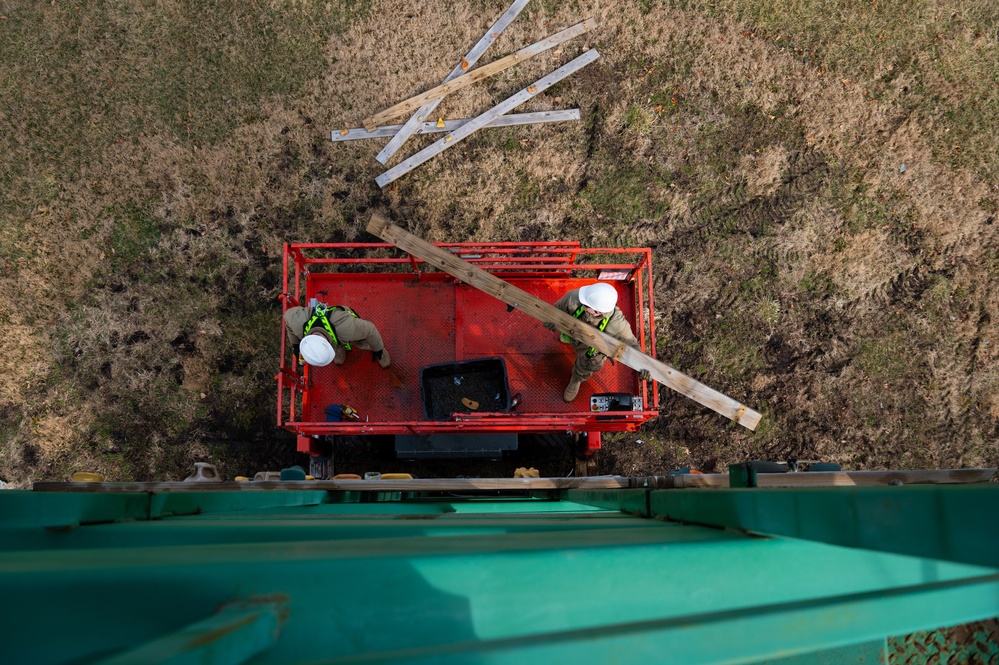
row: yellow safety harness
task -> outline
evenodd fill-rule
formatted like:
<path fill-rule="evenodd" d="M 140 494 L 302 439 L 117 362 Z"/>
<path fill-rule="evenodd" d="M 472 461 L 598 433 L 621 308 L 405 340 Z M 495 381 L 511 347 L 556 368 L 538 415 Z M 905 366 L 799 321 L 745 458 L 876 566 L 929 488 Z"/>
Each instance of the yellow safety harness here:
<path fill-rule="evenodd" d="M 340 310 L 345 312 L 356 318 L 360 317 L 351 309 L 345 306 L 339 305 L 329 307 L 322 303 L 318 303 L 313 309 L 312 316 L 306 324 L 303 331 L 303 335 L 308 335 L 310 331 L 318 321 L 330 336 L 334 345 L 339 345 L 340 343 L 336 335 L 335 328 L 327 318 L 327 312 L 334 310 Z M 342 344 L 346 350 L 350 352 L 351 346 L 347 341 Z"/>
<path fill-rule="evenodd" d="M 597 327 L 602 332 L 604 331 L 613 313 L 613 311 L 611 314 L 601 320 Z M 574 318 L 579 319 L 585 311 L 585 306 L 581 305 L 574 313 Z M 597 352 L 595 348 L 590 347 L 586 353 L 587 357 L 593 357 Z M 562 337 L 564 341 L 574 341 L 563 333 Z"/>

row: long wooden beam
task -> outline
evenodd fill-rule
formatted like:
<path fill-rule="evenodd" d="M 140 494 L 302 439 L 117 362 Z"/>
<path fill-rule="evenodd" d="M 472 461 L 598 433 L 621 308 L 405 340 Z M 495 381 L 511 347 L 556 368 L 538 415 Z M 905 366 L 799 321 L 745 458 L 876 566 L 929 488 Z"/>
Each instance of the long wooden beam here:
<path fill-rule="evenodd" d="M 591 49 L 524 89 L 483 113 L 453 132 L 420 151 L 412 155 L 395 166 L 376 177 L 376 183 L 382 187 L 412 170 L 448 148 L 452 147 L 477 130 L 488 125 L 495 119 L 520 105 L 598 58 L 599 54 L 595 49 Z"/>
<path fill-rule="evenodd" d="M 361 124 L 371 132 L 379 125 L 388 123 L 395 119 L 413 111 L 429 101 L 440 98 L 500 72 L 595 28 L 597 23 L 590 18 L 580 23 L 550 36 L 518 51 L 433 88 L 364 119 Z"/>
<path fill-rule="evenodd" d="M 515 0 L 511 5 L 487 31 L 475 46 L 466 54 L 462 60 L 448 75 L 443 81 L 446 83 L 460 76 L 467 70 L 475 65 L 486 50 L 493 43 L 521 12 L 529 0 Z M 432 113 L 440 103 L 442 98 L 438 98 L 423 105 L 402 125 L 392 138 L 376 156 L 376 160 L 384 165 L 412 135 L 420 132 L 422 122 L 428 119 Z"/>
<path fill-rule="evenodd" d="M 373 214 L 367 226 L 367 231 L 464 282 L 545 323 L 554 324 L 558 330 L 589 345 L 604 354 L 619 361 L 637 371 L 646 370 L 659 382 L 751 430 L 755 430 L 762 416 L 756 411 L 653 358 L 624 344 L 618 340 L 499 278 L 409 233 L 377 214 Z"/>
<path fill-rule="evenodd" d="M 572 109 L 501 115 L 487 124 L 486 128 L 496 128 L 514 126 L 580 120 L 580 109 Z M 396 135 L 404 125 L 390 125 L 377 127 L 372 133 L 363 128 L 354 128 L 331 132 L 331 141 L 338 142 L 384 137 Z M 440 125 L 434 122 L 417 123 L 416 132 L 420 134 L 443 133 L 454 131 L 473 120 L 473 118 L 463 118 L 443 121 Z"/>

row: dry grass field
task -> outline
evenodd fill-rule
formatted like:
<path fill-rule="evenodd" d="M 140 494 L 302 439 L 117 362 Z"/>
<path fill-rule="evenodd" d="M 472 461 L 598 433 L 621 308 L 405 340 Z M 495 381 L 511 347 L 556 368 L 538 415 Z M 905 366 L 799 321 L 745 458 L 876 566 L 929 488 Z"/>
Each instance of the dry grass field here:
<path fill-rule="evenodd" d="M 598 30 L 447 99 L 439 110 L 448 119 L 476 115 L 590 47 L 601 59 L 518 110 L 581 108 L 581 122 L 482 131 L 380 191 L 374 182 L 382 140 L 332 144 L 329 130 L 359 126 L 361 118 L 438 83 L 508 4 L 505 0 L 348 0 L 332 3 L 304 0 L 57 0 L 0 4 L 0 479 L 19 487 L 89 469 L 113 480 L 180 479 L 199 461 L 214 461 L 226 477 L 283 461 L 293 442 L 273 425 L 280 320 L 281 243 L 372 240 L 362 229 L 375 209 L 430 241 L 578 240 L 587 245 L 654 247 L 660 358 L 765 414 L 753 434 L 675 394 L 664 395 L 661 416 L 638 436 L 606 437 L 600 471 L 649 475 L 688 465 L 708 472 L 747 459 L 823 458 L 851 469 L 999 466 L 999 13 L 994 0 L 534 0 L 482 59 L 483 64 L 590 16 L 599 21 Z M 426 137 L 411 141 L 396 160 L 429 143 Z"/>

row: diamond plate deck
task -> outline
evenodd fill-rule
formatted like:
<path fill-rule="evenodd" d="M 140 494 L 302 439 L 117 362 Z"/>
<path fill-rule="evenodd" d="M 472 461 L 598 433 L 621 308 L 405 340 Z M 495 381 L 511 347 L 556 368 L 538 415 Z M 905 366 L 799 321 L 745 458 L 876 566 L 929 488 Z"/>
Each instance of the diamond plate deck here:
<path fill-rule="evenodd" d="M 624 365 L 609 363 L 583 386 L 577 399 L 569 405 L 560 398 L 575 358 L 571 345 L 560 343 L 558 335 L 543 328 L 540 322 L 516 310 L 508 312 L 505 304 L 444 274 L 338 274 L 315 273 L 306 277 L 306 296 L 331 304 L 347 305 L 378 327 L 393 363 L 387 371 L 372 362 L 370 352 L 353 349 L 344 365 L 307 369 L 308 398 L 302 421 L 325 422 L 325 408 L 332 403 L 351 403 L 368 422 L 422 421 L 423 417 L 418 371 L 426 365 L 494 356 L 505 358 L 511 393 L 523 395 L 517 414 L 578 412 L 588 410 L 588 397 L 595 392 L 637 392 L 639 385 L 636 374 Z M 510 283 L 548 302 L 554 302 L 564 293 L 594 280 L 575 278 L 556 278 L 549 275 L 543 278 L 509 278 Z M 635 328 L 634 283 L 616 282 L 620 308 Z"/>

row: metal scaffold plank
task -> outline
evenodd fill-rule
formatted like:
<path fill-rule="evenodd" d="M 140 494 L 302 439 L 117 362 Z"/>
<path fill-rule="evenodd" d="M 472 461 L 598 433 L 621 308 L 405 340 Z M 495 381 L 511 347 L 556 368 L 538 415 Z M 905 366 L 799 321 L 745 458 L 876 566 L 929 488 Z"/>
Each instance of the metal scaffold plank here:
<path fill-rule="evenodd" d="M 515 0 L 508 8 L 464 57 L 462 61 L 444 78 L 444 84 L 460 76 L 465 71 L 474 66 L 485 52 L 520 13 L 529 0 Z M 425 126 L 422 130 L 420 123 L 428 118 L 441 102 L 442 97 L 426 103 L 415 112 L 376 156 L 378 162 L 385 164 L 412 135 L 417 132 L 426 133 Z"/>
<path fill-rule="evenodd" d="M 580 109 L 569 109 L 517 114 L 510 114 L 501 116 L 490 122 L 484 128 L 492 128 L 571 121 L 580 120 Z M 331 141 L 338 142 L 392 136 L 404 125 L 389 125 L 379 127 L 370 132 L 363 128 L 346 129 L 340 132 L 331 132 Z M 471 121 L 471 118 L 445 120 L 443 123 L 431 122 L 418 123 L 415 133 L 425 134 L 438 133 L 444 133 L 456 130 Z"/>
<path fill-rule="evenodd" d="M 435 100 L 503 71 L 595 28 L 597 23 L 590 18 L 580 23 L 563 30 L 505 57 L 476 69 L 366 118 L 361 123 L 366 129 L 373 130 L 377 125 L 387 123 L 412 111 L 429 101 Z"/>
<path fill-rule="evenodd" d="M 457 130 L 406 159 L 377 177 L 376 182 L 381 188 L 456 144 L 479 129 L 489 124 L 493 119 L 510 111 L 598 58 L 599 54 L 595 49 L 591 49 L 563 66 L 462 126 Z"/>

